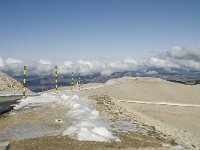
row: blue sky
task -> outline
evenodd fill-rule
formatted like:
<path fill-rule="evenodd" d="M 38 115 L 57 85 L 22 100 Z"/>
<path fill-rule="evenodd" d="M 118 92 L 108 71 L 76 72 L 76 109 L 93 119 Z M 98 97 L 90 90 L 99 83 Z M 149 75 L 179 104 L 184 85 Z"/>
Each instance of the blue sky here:
<path fill-rule="evenodd" d="M 69 1 L 65 0 L 0 0 L 0 57 L 32 58 L 73 59 L 79 58 L 96 59 L 109 58 L 114 59 L 126 57 L 132 57 L 136 59 L 145 58 L 152 54 L 166 51 L 174 46 L 192 47 L 196 47 L 200 46 L 200 0 L 110 0 L 73 0 Z"/>

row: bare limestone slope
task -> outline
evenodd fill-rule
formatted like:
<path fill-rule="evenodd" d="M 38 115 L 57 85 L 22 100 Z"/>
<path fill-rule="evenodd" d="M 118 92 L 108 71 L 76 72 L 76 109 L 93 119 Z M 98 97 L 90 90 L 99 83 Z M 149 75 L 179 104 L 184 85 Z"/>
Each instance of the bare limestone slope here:
<path fill-rule="evenodd" d="M 127 78 L 114 79 L 107 82 L 106 85 L 99 88 L 92 88 L 88 90 L 84 90 L 90 95 L 107 95 L 111 97 L 123 108 L 127 110 L 134 115 L 136 115 L 139 121 L 148 125 L 156 127 L 155 129 L 173 137 L 179 143 L 186 145 L 192 149 L 200 149 L 200 129 L 199 131 L 200 118 L 199 113 L 200 115 L 200 86 L 183 85 L 181 84 L 169 82 L 158 78 L 138 77 L 133 78 L 125 77 Z"/>
<path fill-rule="evenodd" d="M 23 85 L 16 80 L 12 78 L 6 74 L 2 72 L 0 72 L 0 92 L 1 96 L 3 94 L 20 94 L 22 93 L 22 89 Z M 30 92 L 29 88 L 28 90 L 27 88 L 27 92 Z"/>

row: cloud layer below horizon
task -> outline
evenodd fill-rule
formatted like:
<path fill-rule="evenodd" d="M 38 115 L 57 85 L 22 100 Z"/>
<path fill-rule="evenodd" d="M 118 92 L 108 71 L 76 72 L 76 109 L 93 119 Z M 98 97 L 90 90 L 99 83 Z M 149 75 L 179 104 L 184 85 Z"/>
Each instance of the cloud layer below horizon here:
<path fill-rule="evenodd" d="M 19 75 L 23 73 L 23 65 L 26 64 L 28 69 L 29 74 L 45 75 L 54 73 L 54 68 L 57 64 L 60 74 L 69 74 L 72 72 L 79 73 L 82 75 L 87 75 L 96 73 L 100 73 L 103 75 L 109 75 L 115 72 L 130 71 L 144 70 L 147 68 L 159 68 L 169 70 L 174 69 L 193 70 L 200 71 L 200 49 L 189 49 L 177 46 L 176 46 L 161 54 L 158 54 L 149 58 L 150 59 L 144 60 L 139 62 L 130 57 L 123 60 L 110 62 L 107 63 L 99 61 L 82 60 L 82 59 L 77 60 L 73 61 L 69 60 L 57 63 L 50 60 L 41 59 L 34 61 L 30 61 L 26 62 L 22 60 L 14 58 L 4 58 L 0 57 L 0 70 L 5 72 L 9 72 L 16 75 Z M 152 70 L 145 73 L 147 74 L 156 74 L 156 71 Z"/>

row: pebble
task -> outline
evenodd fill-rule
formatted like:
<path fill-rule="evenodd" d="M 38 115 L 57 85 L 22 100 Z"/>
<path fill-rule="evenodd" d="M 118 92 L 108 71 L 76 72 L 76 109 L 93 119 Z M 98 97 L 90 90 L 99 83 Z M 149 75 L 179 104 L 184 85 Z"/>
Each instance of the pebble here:
<path fill-rule="evenodd" d="M 0 142 L 0 150 L 5 150 L 9 149 L 10 144 L 7 140 L 6 142 Z"/>

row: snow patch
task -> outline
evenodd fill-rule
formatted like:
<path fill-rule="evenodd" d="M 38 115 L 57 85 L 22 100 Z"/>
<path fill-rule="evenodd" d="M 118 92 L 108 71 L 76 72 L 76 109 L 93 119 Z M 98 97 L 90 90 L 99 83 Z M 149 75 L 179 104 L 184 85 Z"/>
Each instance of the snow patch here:
<path fill-rule="evenodd" d="M 45 93 L 39 96 L 29 97 L 25 99 L 27 100 L 22 100 L 18 101 L 21 103 L 15 105 L 14 109 L 18 110 L 29 106 L 30 104 L 39 103 L 54 103 L 61 104 L 71 109 L 64 115 L 72 122 L 70 126 L 66 127 L 62 134 L 64 136 L 68 135 L 69 136 L 74 139 L 76 139 L 82 141 L 109 141 L 116 140 L 120 140 L 112 134 L 111 129 L 108 123 L 105 119 L 101 118 L 98 111 L 92 107 L 88 105 L 79 99 L 79 96 L 75 95 L 69 95 L 71 94 L 66 95 L 61 93 L 57 95 L 53 93 Z"/>
<path fill-rule="evenodd" d="M 186 149 L 182 146 L 180 145 L 176 145 L 178 146 L 174 146 L 174 150 L 188 150 Z"/>
<path fill-rule="evenodd" d="M 110 80 L 109 80 L 104 84 L 109 85 L 115 85 L 116 84 L 116 80 L 112 79 Z"/>
<path fill-rule="evenodd" d="M 75 95 L 70 99 L 72 100 L 70 105 L 69 106 L 71 107 L 70 111 L 66 114 L 68 117 L 73 119 L 73 122 L 70 127 L 67 128 L 63 133 L 63 135 L 68 135 L 73 138 L 76 139 L 83 141 L 108 141 L 116 139 L 117 138 L 111 134 L 110 128 L 106 120 L 101 119 L 99 115 L 99 112 L 88 105 L 79 100 L 79 96 Z M 65 100 L 65 95 L 64 97 L 62 96 Z"/>

